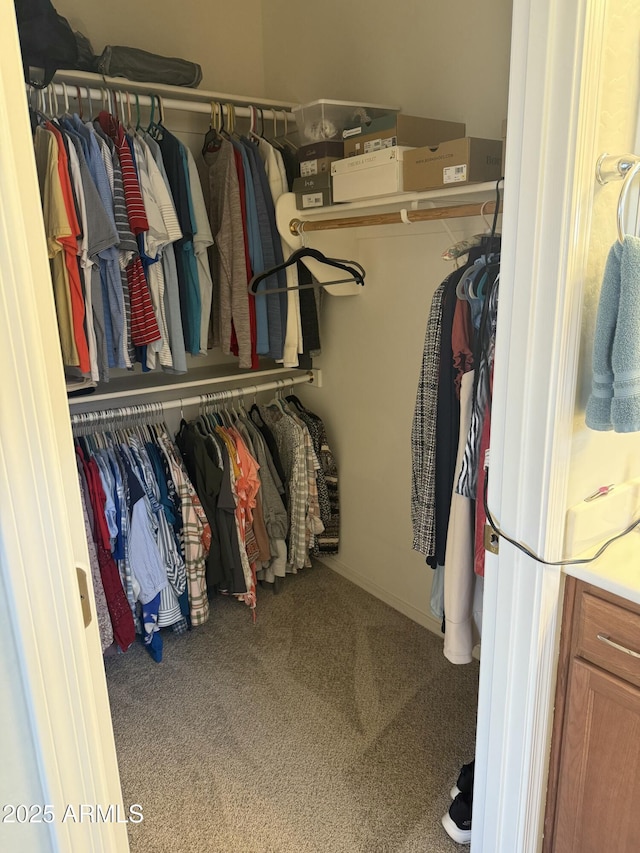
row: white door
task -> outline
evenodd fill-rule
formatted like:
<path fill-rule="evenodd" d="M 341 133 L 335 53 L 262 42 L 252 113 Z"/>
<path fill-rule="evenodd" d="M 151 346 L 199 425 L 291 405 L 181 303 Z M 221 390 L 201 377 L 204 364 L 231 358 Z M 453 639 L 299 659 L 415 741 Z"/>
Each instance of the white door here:
<path fill-rule="evenodd" d="M 503 242 L 489 476 L 489 506 L 503 531 L 549 561 L 561 561 L 572 452 L 581 330 L 581 312 L 594 191 L 600 105 L 608 96 L 601 88 L 605 26 L 609 6 L 617 16 L 638 3 L 622 0 L 514 0 Z M 498 556 L 487 555 L 477 742 L 477 768 L 471 850 L 476 853 L 535 853 L 541 846 L 562 584 L 560 568 L 541 565 L 501 538 Z M 615 204 L 611 202 L 611 225 L 615 220 Z M 637 52 L 637 30 L 631 38 Z M 629 80 L 631 93 L 638 82 Z"/>
<path fill-rule="evenodd" d="M 0 557 L 0 643 L 2 647 L 0 714 L 3 753 L 0 775 L 0 849 L 20 851 L 65 851 L 119 853 L 128 849 L 120 787 L 92 588 L 89 580 L 89 602 L 94 618 L 85 630 L 81 609 L 76 566 L 90 572 L 67 404 L 57 338 L 56 323 L 17 34 L 12 0 L 0 0 L 0 223 Z M 96 804 L 107 813 L 107 821 L 96 820 Z"/>

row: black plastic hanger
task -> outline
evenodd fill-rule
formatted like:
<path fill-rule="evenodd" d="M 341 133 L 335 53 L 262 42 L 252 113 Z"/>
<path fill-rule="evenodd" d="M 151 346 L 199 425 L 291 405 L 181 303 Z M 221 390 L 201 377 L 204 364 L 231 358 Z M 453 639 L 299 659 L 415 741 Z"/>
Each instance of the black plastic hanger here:
<path fill-rule="evenodd" d="M 295 394 L 287 395 L 285 399 L 290 403 L 295 406 L 298 411 L 302 413 L 307 413 L 307 410 L 299 398 Z"/>
<path fill-rule="evenodd" d="M 165 130 L 163 126 L 164 117 L 162 103 L 160 95 L 150 94 L 151 102 L 151 110 L 150 121 L 146 132 L 154 139 L 157 141 L 163 138 Z M 156 123 L 155 119 L 156 97 L 157 99 L 157 103 L 159 119 Z"/>
<path fill-rule="evenodd" d="M 497 231 L 497 222 L 500 211 L 501 203 L 501 198 L 500 185 L 504 178 L 500 177 L 496 183 L 496 200 L 493 221 L 490 235 L 483 237 L 481 245 L 483 251 L 487 258 L 487 266 L 490 268 L 495 267 L 499 268 L 501 245 L 501 236 Z"/>
<path fill-rule="evenodd" d="M 203 142 L 202 153 L 203 157 L 207 153 L 211 153 L 219 151 L 221 143 L 221 134 L 224 130 L 224 121 L 222 105 L 213 101 L 211 103 L 211 113 L 210 126 L 206 134 Z"/>
<path fill-rule="evenodd" d="M 294 251 L 286 261 L 254 276 L 249 283 L 249 293 L 255 296 L 257 292 L 257 288 L 260 283 L 274 274 L 306 258 L 312 258 L 323 264 L 342 270 L 350 276 L 350 278 L 327 282 L 316 282 L 312 284 L 304 284 L 294 288 L 281 288 L 271 289 L 264 292 L 271 294 L 281 292 L 286 292 L 290 289 L 299 290 L 319 287 L 328 284 L 351 283 L 355 282 L 364 287 L 365 269 L 355 261 L 346 261 L 327 257 L 321 252 L 312 248 L 304 247 Z"/>

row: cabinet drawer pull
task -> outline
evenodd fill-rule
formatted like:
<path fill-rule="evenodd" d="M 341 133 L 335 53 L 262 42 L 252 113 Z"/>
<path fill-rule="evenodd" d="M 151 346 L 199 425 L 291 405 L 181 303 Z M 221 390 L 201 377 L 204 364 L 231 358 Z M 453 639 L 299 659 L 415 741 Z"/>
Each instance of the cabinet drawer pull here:
<path fill-rule="evenodd" d="M 597 639 L 618 650 L 622 652 L 635 658 L 640 659 L 640 653 L 617 643 L 611 640 L 609 637 L 599 633 L 597 636 Z"/>

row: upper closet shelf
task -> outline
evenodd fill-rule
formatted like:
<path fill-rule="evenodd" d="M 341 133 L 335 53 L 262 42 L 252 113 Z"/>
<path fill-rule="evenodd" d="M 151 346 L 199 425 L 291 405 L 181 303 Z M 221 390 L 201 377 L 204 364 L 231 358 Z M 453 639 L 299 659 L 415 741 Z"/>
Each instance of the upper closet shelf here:
<path fill-rule="evenodd" d="M 303 211 L 297 209 L 295 194 L 287 193 L 279 198 L 276 207 L 276 219 L 279 231 L 283 239 L 292 250 L 299 249 L 310 232 L 331 230 L 333 235 L 331 244 L 334 256 L 349 257 L 354 248 L 353 239 L 347 238 L 348 230 L 364 226 L 401 224 L 412 225 L 412 217 L 422 213 L 424 219 L 441 220 L 451 219 L 462 217 L 489 215 L 494 212 L 496 200 L 496 181 L 434 190 L 418 193 L 407 193 L 340 204 Z M 335 295 L 345 296 L 358 294 L 363 290 L 356 285 L 333 285 L 330 280 L 331 275 L 320 263 L 305 259 L 304 263 L 308 266 L 317 281 L 323 283 L 326 291 Z"/>
<path fill-rule="evenodd" d="M 490 215 L 495 210 L 496 182 L 487 182 L 478 184 L 439 189 L 417 193 L 403 193 L 396 195 L 361 200 L 302 211 L 297 209 L 295 195 L 291 193 L 282 196 L 278 201 L 276 214 L 279 232 L 292 248 L 299 248 L 302 243 L 301 230 L 306 234 L 312 231 L 360 227 L 364 225 L 383 225 L 399 223 L 412 224 L 411 212 L 425 211 L 425 218 L 436 220 L 479 215 L 483 212 Z M 396 214 L 389 218 L 386 214 Z M 420 221 L 417 216 L 412 221 Z"/>

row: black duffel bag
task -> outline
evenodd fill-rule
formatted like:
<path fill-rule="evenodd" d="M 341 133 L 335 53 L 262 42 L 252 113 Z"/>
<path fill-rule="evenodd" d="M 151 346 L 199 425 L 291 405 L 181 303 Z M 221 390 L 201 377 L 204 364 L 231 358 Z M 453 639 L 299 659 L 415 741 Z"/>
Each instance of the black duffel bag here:
<path fill-rule="evenodd" d="M 61 68 L 76 68 L 78 60 L 78 50 L 76 38 L 67 20 L 59 15 L 49 0 L 15 0 L 15 6 L 24 70 L 26 81 L 37 88 L 44 88 L 49 85 L 56 71 Z M 43 79 L 37 80 L 32 78 L 30 68 L 43 68 Z"/>

